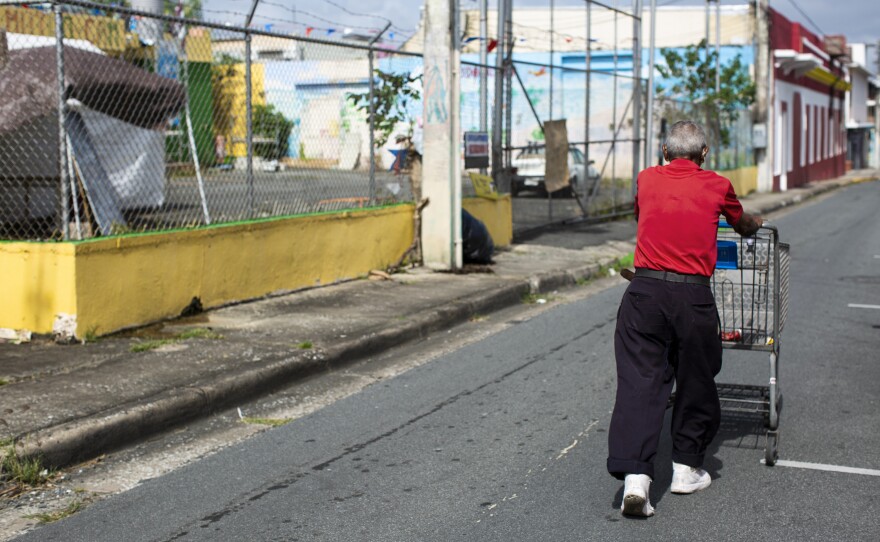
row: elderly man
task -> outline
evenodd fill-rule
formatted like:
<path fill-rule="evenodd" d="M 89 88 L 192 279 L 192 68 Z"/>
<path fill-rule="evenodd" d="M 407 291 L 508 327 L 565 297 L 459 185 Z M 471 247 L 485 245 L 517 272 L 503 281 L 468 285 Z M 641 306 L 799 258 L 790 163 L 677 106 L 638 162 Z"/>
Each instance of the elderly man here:
<path fill-rule="evenodd" d="M 721 367 L 722 348 L 718 330 L 718 316 L 710 281 L 717 259 L 716 239 L 719 215 L 723 215 L 739 235 L 753 236 L 764 220 L 745 213 L 729 180 L 701 167 L 709 150 L 703 129 L 691 121 L 681 121 L 672 126 L 662 150 L 668 165 L 647 168 L 639 174 L 635 211 L 638 228 L 634 261 L 636 272 L 619 306 L 615 337 L 615 350 L 618 380 L 617 394 L 609 432 L 608 472 L 625 482 L 621 510 L 624 515 L 651 516 L 655 513 L 649 498 L 649 488 L 654 476 L 654 462 L 665 412 L 674 381 L 677 391 L 671 421 L 673 472 L 671 493 L 689 494 L 709 486 L 712 478 L 702 467 L 706 451 L 720 424 L 720 406 L 714 379 Z"/>

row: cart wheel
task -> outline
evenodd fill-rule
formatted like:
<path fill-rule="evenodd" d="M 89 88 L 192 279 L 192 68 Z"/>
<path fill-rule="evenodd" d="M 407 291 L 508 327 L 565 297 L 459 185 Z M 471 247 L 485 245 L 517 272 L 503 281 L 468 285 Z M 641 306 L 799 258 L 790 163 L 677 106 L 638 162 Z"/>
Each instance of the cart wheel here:
<path fill-rule="evenodd" d="M 778 458 L 778 441 L 779 435 L 778 431 L 768 431 L 767 436 L 765 452 L 765 465 L 770 466 L 774 466 Z"/>

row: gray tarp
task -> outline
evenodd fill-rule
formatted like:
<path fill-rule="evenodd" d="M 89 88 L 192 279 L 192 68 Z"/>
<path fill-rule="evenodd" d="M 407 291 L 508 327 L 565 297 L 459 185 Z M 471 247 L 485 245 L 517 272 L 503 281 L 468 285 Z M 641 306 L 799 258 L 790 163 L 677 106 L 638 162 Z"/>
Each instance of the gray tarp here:
<path fill-rule="evenodd" d="M 149 72 L 124 61 L 92 52 L 64 46 L 65 98 L 77 100 L 86 107 L 143 128 L 157 129 L 163 126 L 165 121 L 178 113 L 184 106 L 186 97 L 184 87 L 175 81 Z M 57 104 L 56 47 L 39 47 L 9 51 L 7 64 L 0 71 L 0 134 L 11 131 L 25 124 L 55 112 Z"/>
<path fill-rule="evenodd" d="M 68 107 L 68 133 L 84 184 L 101 230 L 106 234 L 111 223 L 119 223 L 120 210 L 161 205 L 164 201 L 164 125 L 183 108 L 186 97 L 184 88 L 176 81 L 153 74 L 123 61 L 92 52 L 65 46 L 65 90 Z M 56 52 L 54 46 L 10 51 L 7 64 L 0 71 L 0 223 L 52 216 L 57 211 L 58 163 Z"/>

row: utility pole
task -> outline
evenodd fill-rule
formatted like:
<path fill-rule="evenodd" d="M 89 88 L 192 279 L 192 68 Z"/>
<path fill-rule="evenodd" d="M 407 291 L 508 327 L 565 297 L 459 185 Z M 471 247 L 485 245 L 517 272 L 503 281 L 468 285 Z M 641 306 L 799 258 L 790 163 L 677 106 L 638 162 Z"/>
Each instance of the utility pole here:
<path fill-rule="evenodd" d="M 758 170 L 758 192 L 767 192 L 772 190 L 772 166 L 771 153 L 774 134 L 773 125 L 769 118 L 769 108 L 772 80 L 771 76 L 772 70 L 770 59 L 768 8 L 768 0 L 755 0 L 754 6 L 755 10 L 756 53 L 755 64 L 756 94 L 753 122 L 753 135 L 763 136 L 763 141 L 755 142 L 753 136 L 753 144 L 758 143 L 764 144 L 755 146 L 755 158 Z"/>
<path fill-rule="evenodd" d="M 425 263 L 430 267 L 444 269 L 459 269 L 462 265 L 461 228 L 461 180 L 459 150 L 460 131 L 459 124 L 459 68 L 460 40 L 457 16 L 457 0 L 426 0 L 425 7 L 424 66 L 424 125 L 423 194 L 429 201 L 423 212 L 422 227 L 422 238 Z"/>

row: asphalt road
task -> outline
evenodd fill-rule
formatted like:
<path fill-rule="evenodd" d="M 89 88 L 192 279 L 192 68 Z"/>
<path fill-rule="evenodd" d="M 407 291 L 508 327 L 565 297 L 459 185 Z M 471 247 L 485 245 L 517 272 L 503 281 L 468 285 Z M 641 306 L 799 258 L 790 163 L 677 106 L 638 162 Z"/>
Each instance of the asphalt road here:
<path fill-rule="evenodd" d="M 623 284 L 548 310 L 530 319 L 515 320 L 499 332 L 339 400 L 307 416 L 95 504 L 65 520 L 35 530 L 19 540 L 111 541 L 232 540 L 329 540 L 340 541 L 481 540 L 880 540 L 877 484 L 880 479 L 880 367 L 876 351 L 880 316 L 880 230 L 874 217 L 880 198 L 880 182 L 849 187 L 774 219 L 791 250 L 791 309 L 782 340 L 780 383 L 786 396 L 781 423 L 780 462 L 775 468 L 762 465 L 763 431 L 759 420 L 726 416 L 706 465 L 715 480 L 711 488 L 691 496 L 670 495 L 669 439 L 664 434 L 651 496 L 658 515 L 645 521 L 620 517 L 621 484 L 605 473 L 607 427 L 614 396 L 612 342 L 614 319 Z M 767 380 L 767 354 L 727 350 L 720 381 L 762 384 Z"/>

